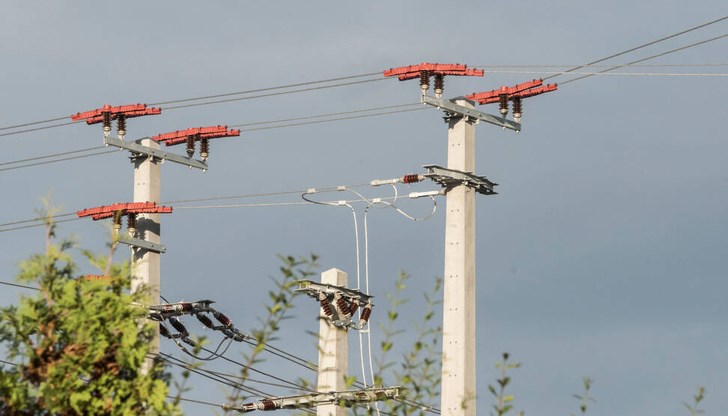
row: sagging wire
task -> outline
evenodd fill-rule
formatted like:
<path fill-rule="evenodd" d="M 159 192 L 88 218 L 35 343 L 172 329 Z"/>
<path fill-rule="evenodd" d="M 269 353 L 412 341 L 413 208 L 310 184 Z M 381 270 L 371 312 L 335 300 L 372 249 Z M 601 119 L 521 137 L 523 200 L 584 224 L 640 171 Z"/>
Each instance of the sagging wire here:
<path fill-rule="evenodd" d="M 442 190 L 438 191 L 414 193 L 409 194 L 409 198 L 429 197 L 433 202 L 433 210 L 427 215 L 420 218 L 414 217 L 397 206 L 396 202 L 400 196 L 396 184 L 400 183 L 409 184 L 419 182 L 426 178 L 422 175 L 410 174 L 399 178 L 384 180 L 375 180 L 370 182 L 370 186 L 378 186 L 386 184 L 392 186 L 393 196 L 388 198 L 367 198 L 359 192 L 343 186 L 332 189 L 323 190 L 309 189 L 302 194 L 302 198 L 308 202 L 320 205 L 349 207 L 352 211 L 355 231 L 356 248 L 357 291 L 362 289 L 361 275 L 359 233 L 356 211 L 349 201 L 342 200 L 334 201 L 317 201 L 308 197 L 310 195 L 327 191 L 350 191 L 359 197 L 361 201 L 368 203 L 364 211 L 364 267 L 365 271 L 364 292 L 368 294 L 370 290 L 369 279 L 368 226 L 367 221 L 369 210 L 372 207 L 380 204 L 393 209 L 398 213 L 413 221 L 421 221 L 431 218 L 436 213 L 437 207 L 435 196 L 443 194 Z M 361 329 L 358 334 L 359 338 L 360 362 L 362 377 L 364 388 L 368 388 L 366 365 L 365 361 L 368 361 L 369 377 L 373 383 L 374 377 L 371 331 L 371 325 Z M 378 403 L 374 403 L 374 407 L 378 415 L 381 415 Z M 362 309 L 358 313 L 361 320 Z M 366 349 L 367 360 L 365 360 L 365 345 Z M 366 333 L 366 342 L 363 340 Z M 393 202 L 385 201 L 388 199 Z"/>
<path fill-rule="evenodd" d="M 211 361 L 220 357 L 226 353 L 233 341 L 242 342 L 253 338 L 245 334 L 233 326 L 232 320 L 225 315 L 210 306 L 213 301 L 207 300 L 192 302 L 167 303 L 160 305 L 153 305 L 148 307 L 149 313 L 148 317 L 152 320 L 159 322 L 160 335 L 170 339 L 185 353 L 201 361 Z M 189 333 L 178 317 L 184 315 L 193 315 L 207 328 L 223 333 L 225 337 L 218 345 L 216 349 L 206 357 L 199 356 L 189 351 L 180 341 L 193 347 L 197 347 L 198 343 L 189 338 Z M 173 334 L 167 327 L 164 321 L 168 321 L 177 332 Z M 209 313 L 221 324 L 216 326 L 207 315 Z M 228 342 L 223 351 L 219 352 L 226 340 Z"/>

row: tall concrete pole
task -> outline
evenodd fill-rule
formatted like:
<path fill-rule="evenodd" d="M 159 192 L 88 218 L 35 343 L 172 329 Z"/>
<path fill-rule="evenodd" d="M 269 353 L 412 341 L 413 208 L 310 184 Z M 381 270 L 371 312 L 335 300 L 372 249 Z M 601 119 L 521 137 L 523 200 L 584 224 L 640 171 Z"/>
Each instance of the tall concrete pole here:
<path fill-rule="evenodd" d="M 160 253 L 137 247 L 132 249 L 132 273 L 133 277 L 131 285 L 132 292 L 136 292 L 142 287 L 146 287 L 149 295 L 147 304 L 158 304 L 160 297 Z M 146 155 L 140 155 L 132 160 L 134 164 L 134 183 L 133 202 L 153 202 L 160 203 L 160 160 Z M 137 221 L 137 237 L 153 243 L 160 244 L 160 214 L 139 214 Z M 159 354 L 159 336 L 157 332 L 150 344 L 149 354 L 155 356 Z M 156 149 L 160 147 L 156 141 L 149 139 L 142 139 L 140 144 Z M 151 367 L 153 360 L 148 358 L 143 369 L 146 373 Z"/>
<path fill-rule="evenodd" d="M 344 377 L 348 372 L 348 334 L 346 329 L 337 328 L 326 319 L 322 311 L 321 313 L 319 339 L 319 348 L 318 371 L 317 392 L 341 391 L 346 389 Z M 330 269 L 321 274 L 321 283 L 347 287 L 347 273 L 337 269 Z M 317 405 L 317 416 L 346 416 L 346 408 L 333 404 Z"/>
<path fill-rule="evenodd" d="M 476 416 L 476 372 L 475 347 L 476 334 L 475 291 L 476 287 L 475 274 L 475 189 L 461 184 L 449 190 L 446 201 L 445 264 L 444 275 L 442 376 L 441 411 L 444 416 Z M 473 173 L 475 169 L 475 120 L 459 115 L 453 115 L 448 118 L 448 168 Z M 475 108 L 471 100 L 456 100 L 456 104 L 471 108 Z"/>

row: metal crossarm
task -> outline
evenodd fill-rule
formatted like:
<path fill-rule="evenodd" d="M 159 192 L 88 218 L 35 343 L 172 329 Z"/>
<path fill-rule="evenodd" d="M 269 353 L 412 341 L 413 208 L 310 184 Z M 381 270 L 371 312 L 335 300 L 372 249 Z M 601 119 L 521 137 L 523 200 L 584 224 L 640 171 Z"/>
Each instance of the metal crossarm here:
<path fill-rule="evenodd" d="M 391 387 L 389 388 L 373 388 L 351 391 L 329 392 L 304 395 L 268 398 L 255 402 L 239 404 L 223 404 L 221 407 L 225 410 L 233 410 L 243 413 L 259 410 L 266 411 L 281 409 L 290 409 L 311 408 L 319 405 L 334 404 L 350 407 L 359 403 L 369 403 L 391 399 L 395 399 L 401 396 L 401 387 Z"/>
<path fill-rule="evenodd" d="M 446 168 L 436 165 L 427 165 L 422 166 L 427 169 L 428 173 L 424 175 L 449 190 L 450 189 L 460 185 L 464 185 L 471 188 L 484 195 L 493 195 L 498 193 L 493 190 L 497 184 L 489 180 L 483 176 L 478 176 L 471 173 Z"/>
<path fill-rule="evenodd" d="M 367 325 L 373 306 L 372 300 L 373 296 L 368 295 L 356 290 L 340 286 L 319 283 L 309 280 L 298 280 L 299 288 L 296 289 L 297 292 L 303 292 L 320 302 L 324 317 L 335 326 L 340 328 L 361 330 Z M 355 322 L 353 318 L 354 314 L 361 306 L 362 310 L 358 322 Z"/>
<path fill-rule="evenodd" d="M 454 103 L 454 101 L 463 98 L 457 98 L 449 100 L 436 99 L 428 96 L 422 96 L 422 103 L 442 109 L 449 113 L 473 118 L 492 124 L 505 128 L 513 130 L 517 132 L 521 130 L 521 124 L 507 119 L 506 118 L 493 115 L 459 105 Z"/>

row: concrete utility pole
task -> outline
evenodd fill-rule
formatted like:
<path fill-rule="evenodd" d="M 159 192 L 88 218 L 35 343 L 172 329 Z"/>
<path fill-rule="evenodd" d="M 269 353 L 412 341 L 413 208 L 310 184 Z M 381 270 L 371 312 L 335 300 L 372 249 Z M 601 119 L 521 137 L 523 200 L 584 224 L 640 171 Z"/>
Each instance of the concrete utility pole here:
<path fill-rule="evenodd" d="M 346 389 L 344 377 L 348 372 L 348 333 L 346 328 L 335 327 L 322 310 L 320 315 L 319 350 L 317 392 L 341 391 Z M 321 273 L 321 284 L 347 287 L 347 273 L 334 268 Z M 346 416 L 346 409 L 334 403 L 318 405 L 317 410 L 317 416 Z"/>
<path fill-rule="evenodd" d="M 141 247 L 132 247 L 132 271 L 133 279 L 131 285 L 131 291 L 136 292 L 142 287 L 146 287 L 148 291 L 148 303 L 153 305 L 160 303 L 160 252 L 151 251 Z M 132 160 L 134 167 L 134 181 L 133 202 L 149 202 L 160 203 L 160 168 L 161 160 L 144 154 L 137 154 Z M 161 233 L 160 214 L 139 214 L 137 221 L 137 232 L 140 238 L 146 241 L 159 244 L 161 240 Z M 149 354 L 155 356 L 159 354 L 159 334 L 155 331 L 154 338 L 150 341 Z M 149 138 L 140 140 L 141 145 L 154 149 L 160 149 L 159 143 Z M 153 364 L 152 359 L 147 359 L 143 371 L 148 371 Z"/>
<path fill-rule="evenodd" d="M 476 416 L 476 364 L 475 343 L 476 339 L 475 310 L 476 277 L 475 270 L 475 190 L 464 183 L 453 187 L 447 192 L 443 314 L 443 343 L 441 409 L 443 415 Z M 446 120 L 448 124 L 448 161 L 447 168 L 465 172 L 475 172 L 475 127 L 476 119 L 458 114 L 451 114 Z M 469 108 L 475 108 L 468 99 L 455 100 L 456 104 Z"/>

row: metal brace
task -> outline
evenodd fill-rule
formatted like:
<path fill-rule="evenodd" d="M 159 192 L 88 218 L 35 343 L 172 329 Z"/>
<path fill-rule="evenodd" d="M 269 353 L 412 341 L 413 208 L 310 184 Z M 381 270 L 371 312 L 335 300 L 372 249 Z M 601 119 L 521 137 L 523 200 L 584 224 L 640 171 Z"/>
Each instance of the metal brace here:
<path fill-rule="evenodd" d="M 446 168 L 436 165 L 423 165 L 429 171 L 425 176 L 442 185 L 448 191 L 456 186 L 463 185 L 472 188 L 477 192 L 486 195 L 492 195 L 497 194 L 493 188 L 499 184 L 493 182 L 482 176 L 477 176 L 469 172 L 465 172 Z"/>
<path fill-rule="evenodd" d="M 475 118 L 482 121 L 519 132 L 521 129 L 521 124 L 508 120 L 504 117 L 500 117 L 462 106 L 454 103 L 457 100 L 468 100 L 464 97 L 459 97 L 449 100 L 437 99 L 424 95 L 420 101 L 424 104 L 433 106 L 439 109 L 443 109 L 447 112 Z"/>
<path fill-rule="evenodd" d="M 134 238 L 124 234 L 120 233 L 118 236 L 118 242 L 126 244 L 135 247 L 158 253 L 166 253 L 166 247 L 160 244 L 153 243 L 145 240 Z"/>
<path fill-rule="evenodd" d="M 184 165 L 192 168 L 196 168 L 200 169 L 204 172 L 208 169 L 208 165 L 204 161 L 189 158 L 165 151 L 144 146 L 139 143 L 142 139 L 140 139 L 135 142 L 130 142 L 110 137 L 104 137 L 104 144 L 107 146 L 112 146 L 124 149 L 136 154 L 141 154 L 157 158 L 163 161 L 167 160 L 176 163 Z"/>

